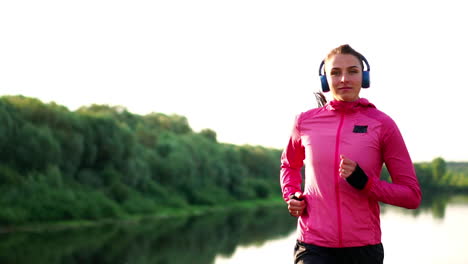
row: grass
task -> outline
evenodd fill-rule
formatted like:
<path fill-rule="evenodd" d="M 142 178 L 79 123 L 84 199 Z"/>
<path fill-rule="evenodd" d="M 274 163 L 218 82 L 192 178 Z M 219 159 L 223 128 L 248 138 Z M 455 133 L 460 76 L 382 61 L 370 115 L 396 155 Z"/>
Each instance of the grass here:
<path fill-rule="evenodd" d="M 13 225 L 0 227 L 0 233 L 19 232 L 36 232 L 57 231 L 66 229 L 92 227 L 95 226 L 111 224 L 119 224 L 136 223 L 143 220 L 176 217 L 196 216 L 214 212 L 225 211 L 235 209 L 246 209 L 268 206 L 285 206 L 285 204 L 281 197 L 275 197 L 266 199 L 238 201 L 230 203 L 225 203 L 214 206 L 194 206 L 179 208 L 167 208 L 161 209 L 152 214 L 138 215 L 128 215 L 118 218 L 110 218 L 95 220 L 82 220 L 60 221 L 41 223 L 30 223 L 22 225 Z"/>

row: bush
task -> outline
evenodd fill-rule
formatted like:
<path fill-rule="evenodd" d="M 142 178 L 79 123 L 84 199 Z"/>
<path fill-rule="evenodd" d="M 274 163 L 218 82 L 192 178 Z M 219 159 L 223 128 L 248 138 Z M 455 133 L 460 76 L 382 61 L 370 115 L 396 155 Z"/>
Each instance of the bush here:
<path fill-rule="evenodd" d="M 154 200 L 144 197 L 137 195 L 139 196 L 134 196 L 125 201 L 122 206 L 125 211 L 130 214 L 146 214 L 155 213 L 159 207 Z"/>
<path fill-rule="evenodd" d="M 0 185 L 16 185 L 22 182 L 23 179 L 22 178 L 20 174 L 15 170 L 9 166 L 2 164 L 0 164 Z"/>
<path fill-rule="evenodd" d="M 268 185 L 268 184 L 263 181 L 257 180 L 251 180 L 251 185 L 254 191 L 257 198 L 267 198 L 270 194 L 270 189 Z"/>
<path fill-rule="evenodd" d="M 128 199 L 132 194 L 133 190 L 129 187 L 120 182 L 116 182 L 110 187 L 109 191 L 109 195 L 111 198 L 119 203 L 122 203 Z"/>
<path fill-rule="evenodd" d="M 26 222 L 28 218 L 28 213 L 25 209 L 21 208 L 14 207 L 12 208 L 7 205 L 1 205 L 2 209 L 0 211 L 0 225 L 20 224 Z"/>

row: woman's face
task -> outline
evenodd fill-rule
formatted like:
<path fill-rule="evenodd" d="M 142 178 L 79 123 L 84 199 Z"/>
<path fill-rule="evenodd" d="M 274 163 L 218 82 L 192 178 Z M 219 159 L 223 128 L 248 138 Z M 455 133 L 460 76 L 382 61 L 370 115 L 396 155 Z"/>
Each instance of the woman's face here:
<path fill-rule="evenodd" d="M 351 102 L 359 99 L 359 95 L 362 83 L 362 67 L 358 58 L 349 54 L 337 54 L 325 61 L 325 68 L 327 80 L 332 94 L 335 100 Z"/>

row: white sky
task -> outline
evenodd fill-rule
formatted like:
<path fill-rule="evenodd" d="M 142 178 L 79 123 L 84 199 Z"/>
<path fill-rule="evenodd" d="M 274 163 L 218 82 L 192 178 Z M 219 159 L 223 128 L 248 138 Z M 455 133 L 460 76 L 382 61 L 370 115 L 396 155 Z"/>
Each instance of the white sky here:
<path fill-rule="evenodd" d="M 130 112 L 141 114 L 156 112 L 186 116 L 195 132 L 208 127 L 217 132 L 219 142 L 258 145 L 281 148 L 286 144 L 294 115 L 316 106 L 313 92 L 319 90 L 318 65 L 329 50 L 346 42 L 365 55 L 371 66 L 371 88 L 362 91 L 361 96 L 367 98 L 396 121 L 402 132 L 414 162 L 427 161 L 440 156 L 449 161 L 468 161 L 467 120 L 466 100 L 468 95 L 467 69 L 468 59 L 466 34 L 468 22 L 463 1 L 331 1 L 223 0 L 111 1 L 94 0 L 68 1 L 34 1 L 0 1 L 0 95 L 21 95 L 38 98 L 46 103 L 53 101 L 72 110 L 94 103 L 125 106 Z"/>

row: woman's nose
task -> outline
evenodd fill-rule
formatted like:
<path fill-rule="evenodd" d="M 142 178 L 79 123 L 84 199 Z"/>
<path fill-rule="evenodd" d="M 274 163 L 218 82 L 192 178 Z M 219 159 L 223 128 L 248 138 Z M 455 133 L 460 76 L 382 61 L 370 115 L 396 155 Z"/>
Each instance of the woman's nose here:
<path fill-rule="evenodd" d="M 348 79 L 348 77 L 346 73 L 345 73 L 341 75 L 341 80 L 339 81 L 344 82 Z"/>

